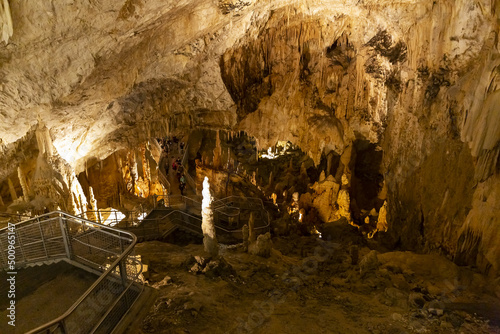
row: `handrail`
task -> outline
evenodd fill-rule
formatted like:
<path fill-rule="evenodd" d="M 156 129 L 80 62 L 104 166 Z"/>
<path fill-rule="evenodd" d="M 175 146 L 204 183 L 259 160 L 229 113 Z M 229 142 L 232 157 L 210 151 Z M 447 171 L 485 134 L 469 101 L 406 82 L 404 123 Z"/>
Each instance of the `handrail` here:
<path fill-rule="evenodd" d="M 215 223 L 215 227 L 221 232 L 232 234 L 236 234 L 242 232 L 240 221 L 240 217 L 243 209 L 247 214 L 249 211 L 258 212 L 257 216 L 254 216 L 256 225 L 253 230 L 259 230 L 268 229 L 270 225 L 269 213 L 265 209 L 263 202 L 260 198 L 231 196 L 212 202 L 212 209 L 214 213 Z M 168 199 L 168 207 L 175 209 L 162 217 L 154 218 L 135 219 L 125 218 L 120 221 L 123 229 L 139 233 L 141 230 L 145 237 L 150 236 L 159 236 L 160 232 L 159 230 L 160 222 L 166 219 L 175 212 L 179 212 L 185 215 L 198 220 L 201 225 L 201 219 L 181 210 L 196 210 L 197 214 L 201 215 L 201 203 L 196 199 L 187 196 L 179 195 L 158 195 L 153 198 L 155 202 L 159 199 L 163 198 Z M 230 224 L 236 221 L 236 229 L 227 229 L 222 225 L 223 217 L 226 217 L 226 222 Z M 122 226 L 123 222 L 125 222 L 125 226 Z M 151 227 L 146 225 L 152 224 Z M 127 213 L 135 213 L 135 211 Z M 149 234 L 145 234 L 147 230 Z M 182 224 L 177 225 L 182 226 Z"/>
<path fill-rule="evenodd" d="M 88 298 L 105 279 L 111 278 L 111 275 L 117 273 L 117 268 L 120 268 L 120 274 L 124 288 L 117 301 L 108 307 L 105 314 L 94 327 L 95 331 L 114 307 L 118 301 L 130 288 L 135 280 L 138 279 L 142 271 L 142 263 L 139 269 L 131 279 L 128 275 L 127 265 L 124 261 L 132 260 L 134 262 L 140 262 L 135 259 L 129 258 L 137 242 L 137 237 L 131 233 L 94 222 L 60 211 L 54 211 L 20 223 L 16 225 L 16 232 L 31 224 L 36 224 L 59 221 L 61 225 L 61 236 L 66 246 L 71 245 L 71 241 L 85 234 L 80 231 L 79 234 L 70 235 L 71 228 L 67 223 L 75 223 L 95 230 L 94 232 L 100 231 L 112 237 L 129 242 L 129 245 L 119 253 L 114 253 L 117 257 L 114 261 L 72 306 L 61 316 L 28 332 L 30 334 L 50 331 L 51 327 L 55 326 L 60 327 L 65 331 L 67 325 L 66 321 L 71 314 Z M 72 254 L 67 254 L 70 260 L 74 256 L 79 257 L 72 248 Z M 0 229 L 0 235 L 7 232 L 8 228 Z M 128 280 L 132 281 L 125 288 L 125 282 Z M 42 232 L 41 239 L 43 243 L 44 236 Z M 24 265 L 30 263 L 30 261 L 24 261 Z M 19 244 L 20 249 L 22 250 L 22 244 Z M 66 228 L 66 233 L 62 232 Z M 17 240 L 23 241 L 19 237 Z M 121 241 L 119 245 L 124 245 Z M 93 244 L 92 247 L 97 247 Z M 63 228 L 63 221 L 65 227 Z M 84 265 L 84 263 L 78 262 Z"/>
<path fill-rule="evenodd" d="M 171 185 L 166 175 L 163 171 L 160 165 L 159 164 L 157 168 L 158 172 L 158 176 L 159 180 L 167 190 L 169 194 L 171 191 Z"/>

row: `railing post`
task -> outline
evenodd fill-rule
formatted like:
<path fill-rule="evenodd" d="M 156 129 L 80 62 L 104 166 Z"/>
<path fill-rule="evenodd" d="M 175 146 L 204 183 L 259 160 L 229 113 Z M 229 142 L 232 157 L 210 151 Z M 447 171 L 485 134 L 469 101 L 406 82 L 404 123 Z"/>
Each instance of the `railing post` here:
<path fill-rule="evenodd" d="M 40 235 L 44 249 L 46 256 L 47 260 L 49 256 L 48 257 L 48 252 L 46 247 L 45 240 L 42 228 L 41 229 L 41 225 L 39 221 L 38 223 L 39 231 L 40 231 Z"/>
<path fill-rule="evenodd" d="M 123 287 L 123 289 L 126 289 L 127 287 L 128 278 L 127 275 L 127 268 L 126 263 L 128 256 L 126 256 L 123 260 L 119 262 L 119 267 L 121 279 Z M 126 298 L 127 308 L 130 306 L 128 298 Z"/>
<path fill-rule="evenodd" d="M 66 334 L 68 333 L 65 322 L 64 318 L 60 323 L 60 325 L 61 333 Z M 49 330 L 46 332 L 49 333 Z"/>
<path fill-rule="evenodd" d="M 69 258 L 67 259 L 71 259 L 72 257 L 70 249 L 70 245 L 69 234 L 67 230 L 67 226 L 63 220 L 63 218 L 61 217 L 59 217 L 60 226 L 64 244 L 67 257 Z"/>

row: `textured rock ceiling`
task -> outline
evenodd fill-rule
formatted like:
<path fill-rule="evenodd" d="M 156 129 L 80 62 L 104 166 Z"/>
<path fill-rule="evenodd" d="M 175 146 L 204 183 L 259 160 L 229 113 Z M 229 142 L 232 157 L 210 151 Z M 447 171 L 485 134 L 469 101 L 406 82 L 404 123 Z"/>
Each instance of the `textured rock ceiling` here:
<path fill-rule="evenodd" d="M 315 117 L 317 123 L 323 123 L 321 116 L 309 110 L 302 117 L 297 109 L 303 107 L 293 100 L 287 104 L 281 92 L 290 90 L 296 83 L 281 66 L 299 66 L 301 45 L 311 44 L 312 53 L 324 52 L 344 33 L 352 48 L 351 57 L 371 57 L 367 44 L 378 32 L 387 30 L 390 43 L 401 41 L 407 46 L 410 59 L 396 69 L 401 74 L 403 82 L 411 80 L 422 59 L 432 68 L 440 65 L 442 57 L 445 53 L 458 69 L 465 71 L 483 47 L 494 24 L 489 1 L 175 1 L 62 1 L 54 2 L 10 1 L 14 34 L 0 52 L 1 67 L 0 106 L 2 115 L 0 132 L 4 145 L 18 140 L 41 118 L 52 131 L 55 146 L 61 156 L 73 164 L 80 158 L 92 154 L 102 157 L 116 149 L 114 140 L 132 132 L 131 127 L 158 120 L 166 115 L 180 112 L 206 115 L 207 110 L 225 117 L 212 117 L 211 126 L 233 127 L 236 107 L 240 101 L 233 101 L 221 79 L 220 58 L 228 49 L 242 47 L 243 56 L 249 42 L 255 61 L 265 62 L 260 50 L 268 52 L 276 45 L 282 54 L 273 56 L 274 64 L 266 64 L 280 74 L 272 84 L 279 93 L 270 101 L 263 101 L 261 110 L 272 109 L 287 119 L 290 113 L 300 121 Z M 372 79 L 369 94 L 380 102 L 367 117 L 379 124 L 388 112 L 384 102 L 385 88 Z M 253 133 L 267 144 L 278 139 L 290 139 L 318 153 L 318 149 L 307 144 L 309 140 L 279 128 L 267 143 L 268 135 Z M 326 69 L 320 53 L 311 72 L 320 71 L 322 76 L 313 80 L 334 80 L 335 71 Z M 379 139 L 367 129 L 374 125 L 358 120 L 355 127 L 373 141 Z M 350 85 L 366 82 L 359 74 L 362 63 L 357 60 L 358 67 L 348 80 Z M 382 76 L 395 69 L 386 59 L 376 64 Z M 321 102 L 331 103 L 335 99 L 320 91 Z M 330 147 L 342 151 L 342 143 L 331 138 Z M 251 128 L 257 114 L 243 122 L 243 127 Z M 299 53 L 295 54 L 290 43 L 297 43 Z M 266 131 L 276 127 L 271 123 L 262 128 Z M 252 96 L 257 105 L 263 96 Z M 287 92 L 297 100 L 305 97 Z M 321 135 L 329 130 L 319 129 Z M 331 135 L 342 137 L 342 132 Z M 334 101 L 336 105 L 346 103 Z"/>
<path fill-rule="evenodd" d="M 0 14 L 3 42 L 0 46 L 0 133 L 2 144 L 0 180 L 11 173 L 28 153 L 30 131 L 40 118 L 50 129 L 57 152 L 78 171 L 83 170 L 85 161 L 91 157 L 104 158 L 117 149 L 137 144 L 150 136 L 171 130 L 198 127 L 244 130 L 255 137 L 262 149 L 280 140 L 291 140 L 318 162 L 322 153 L 335 152 L 342 155 L 357 138 L 376 143 L 384 151 L 383 170 L 388 187 L 395 243 L 412 246 L 415 235 L 421 235 L 429 249 L 436 247 L 459 255 L 472 249 L 477 257 L 464 262 L 476 262 L 482 269 L 500 271 L 500 239 L 498 158 L 500 150 L 500 78 L 498 44 L 499 0 L 422 0 L 394 1 L 372 0 L 305 1 L 231 0 L 140 1 L 68 0 L 52 1 L 10 0 L 10 10 L 3 6 Z"/>

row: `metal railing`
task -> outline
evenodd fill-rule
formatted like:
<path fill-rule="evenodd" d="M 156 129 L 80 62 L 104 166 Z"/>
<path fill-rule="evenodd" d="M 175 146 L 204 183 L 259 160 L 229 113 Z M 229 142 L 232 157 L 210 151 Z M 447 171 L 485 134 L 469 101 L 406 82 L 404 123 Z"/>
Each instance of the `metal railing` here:
<path fill-rule="evenodd" d="M 142 270 L 142 264 L 133 256 L 133 251 L 137 238 L 131 233 L 99 224 L 59 211 L 55 211 L 14 225 L 15 241 L 16 267 L 20 268 L 32 264 L 38 264 L 54 260 L 64 260 L 70 263 L 101 274 L 88 290 L 61 316 L 27 333 L 41 333 L 69 333 L 73 334 L 102 333 L 110 333 L 120 321 L 141 293 L 143 288 L 143 284 L 134 284 L 140 281 L 139 277 Z M 3 269 L 8 269 L 8 229 L 1 229 L 0 234 L 0 263 Z"/>
<path fill-rule="evenodd" d="M 260 199 L 256 198 L 242 198 L 234 196 L 222 200 L 214 201 L 212 205 L 214 216 L 214 224 L 219 237 L 221 234 L 226 236 L 225 240 L 231 241 L 243 239 L 242 229 L 243 225 L 248 223 L 252 213 L 254 221 L 254 231 L 258 234 L 264 233 L 268 231 L 270 226 L 269 215 Z M 168 222 L 176 225 L 181 228 L 190 229 L 201 234 L 201 197 L 191 198 L 184 196 L 169 196 L 168 202 L 169 204 L 168 208 L 173 210 L 163 216 L 149 219 L 144 219 L 134 227 L 121 226 L 143 238 L 152 238 L 164 236 L 162 230 L 162 226 Z M 154 200 L 162 199 L 164 196 L 157 196 Z"/>
<path fill-rule="evenodd" d="M 142 219 L 148 215 L 152 211 L 145 208 L 141 208 L 141 210 L 131 211 L 125 211 L 123 212 L 115 210 L 92 210 L 86 211 L 76 216 L 78 217 L 86 219 L 102 224 L 109 226 L 115 226 L 120 223 L 127 225 L 134 226 L 139 224 Z M 123 213 L 126 216 L 123 218 L 118 216 Z"/>
<path fill-rule="evenodd" d="M 111 212 L 108 218 L 108 222 L 113 219 L 113 213 L 115 220 L 111 223 L 116 227 L 121 228 L 134 233 L 141 239 L 146 239 L 159 238 L 163 236 L 162 227 L 166 222 L 170 222 L 181 228 L 187 224 L 187 220 L 196 225 L 196 230 L 201 232 L 201 208 L 202 196 L 189 197 L 180 195 L 169 196 L 159 195 L 154 195 L 152 205 L 153 209 L 159 209 L 163 208 L 173 210 L 160 216 L 154 218 L 150 217 L 152 212 L 147 213 L 143 211 L 126 212 L 126 218 L 118 219 L 116 213 Z M 229 235 L 231 240 L 239 239 L 240 241 L 243 237 L 242 230 L 243 225 L 248 224 L 252 214 L 254 225 L 254 231 L 259 234 L 269 231 L 270 221 L 268 212 L 266 211 L 262 201 L 258 198 L 249 198 L 232 196 L 212 202 L 212 207 L 214 215 L 214 224 L 218 232 Z M 86 217 L 99 217 L 96 214 L 92 215 L 87 212 Z M 175 214 L 177 219 L 173 219 L 173 212 L 177 212 Z"/>

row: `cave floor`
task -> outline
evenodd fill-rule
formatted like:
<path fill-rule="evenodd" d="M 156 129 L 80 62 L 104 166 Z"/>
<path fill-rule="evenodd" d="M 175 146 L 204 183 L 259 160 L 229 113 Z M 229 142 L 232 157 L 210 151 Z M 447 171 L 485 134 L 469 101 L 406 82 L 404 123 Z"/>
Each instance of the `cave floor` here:
<path fill-rule="evenodd" d="M 368 248 L 359 248 L 359 263 L 353 264 L 348 247 L 311 238 L 273 238 L 274 248 L 269 259 L 244 253 L 240 246 L 221 246 L 220 254 L 232 268 L 198 273 L 190 272 L 194 256 L 203 256 L 203 246 L 193 244 L 183 247 L 158 241 L 137 244 L 137 252 L 149 267 L 147 283 L 160 291 L 158 297 L 135 333 L 465 333 L 500 333 L 500 301 L 483 276 L 468 269 L 458 267 L 443 257 L 435 255 L 419 255 L 407 252 L 380 253 L 374 259 Z"/>

